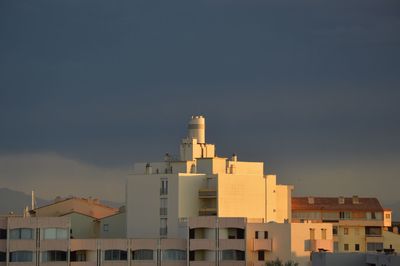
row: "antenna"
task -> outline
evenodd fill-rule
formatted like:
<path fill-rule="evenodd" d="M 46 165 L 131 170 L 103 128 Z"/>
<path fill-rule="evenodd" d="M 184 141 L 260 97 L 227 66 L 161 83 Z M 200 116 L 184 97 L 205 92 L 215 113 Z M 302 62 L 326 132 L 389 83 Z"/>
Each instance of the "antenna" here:
<path fill-rule="evenodd" d="M 34 190 L 32 190 L 31 195 L 31 208 L 32 210 L 36 209 L 37 205 L 36 201 L 35 194 Z"/>

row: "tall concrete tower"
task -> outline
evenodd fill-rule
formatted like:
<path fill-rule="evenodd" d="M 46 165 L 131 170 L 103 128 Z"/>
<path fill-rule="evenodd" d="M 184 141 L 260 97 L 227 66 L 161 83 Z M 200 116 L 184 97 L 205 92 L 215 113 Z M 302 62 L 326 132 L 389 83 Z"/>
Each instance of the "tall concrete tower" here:
<path fill-rule="evenodd" d="M 188 134 L 189 139 L 197 139 L 197 143 L 202 144 L 206 143 L 205 140 L 205 118 L 202 116 L 192 116 L 189 122 L 188 126 L 189 136 Z"/>

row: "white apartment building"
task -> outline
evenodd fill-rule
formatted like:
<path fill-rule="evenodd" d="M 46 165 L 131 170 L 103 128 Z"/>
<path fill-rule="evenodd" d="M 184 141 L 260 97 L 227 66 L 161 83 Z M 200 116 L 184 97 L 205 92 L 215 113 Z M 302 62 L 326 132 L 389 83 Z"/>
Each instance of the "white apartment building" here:
<path fill-rule="evenodd" d="M 183 236 L 179 231 L 179 220 L 183 218 L 202 216 L 235 217 L 240 217 L 252 219 L 260 219 L 265 222 L 291 222 L 291 196 L 292 186 L 276 184 L 276 175 L 264 175 L 264 162 L 240 162 L 235 154 L 230 158 L 215 156 L 215 145 L 206 143 L 205 132 L 205 118 L 201 116 L 192 116 L 188 125 L 188 136 L 181 141 L 179 159 L 167 154 L 162 162 L 135 163 L 133 174 L 128 177 L 126 188 L 126 203 L 127 237 L 132 238 L 174 238 Z"/>

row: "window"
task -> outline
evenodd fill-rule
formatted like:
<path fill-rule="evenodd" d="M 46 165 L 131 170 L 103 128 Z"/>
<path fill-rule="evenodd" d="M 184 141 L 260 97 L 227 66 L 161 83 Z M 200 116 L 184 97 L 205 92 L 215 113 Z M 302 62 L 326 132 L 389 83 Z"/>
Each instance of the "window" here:
<path fill-rule="evenodd" d="M 14 251 L 16 252 L 11 252 L 9 258 L 11 263 L 12 262 L 32 262 L 33 260 L 33 252 L 31 251 Z"/>
<path fill-rule="evenodd" d="M 365 227 L 365 234 L 368 236 L 380 236 L 382 235 L 382 231 L 381 227 Z"/>
<path fill-rule="evenodd" d="M 367 251 L 373 251 L 382 250 L 383 248 L 383 243 L 375 242 L 369 242 L 371 243 L 367 243 Z"/>
<path fill-rule="evenodd" d="M 264 239 L 268 239 L 268 231 L 264 231 Z"/>
<path fill-rule="evenodd" d="M 33 229 L 29 228 L 18 228 L 16 229 L 12 229 L 10 232 L 10 239 L 33 239 Z"/>
<path fill-rule="evenodd" d="M 258 253 L 258 261 L 264 261 L 265 259 L 265 254 L 264 250 L 259 250 Z"/>
<path fill-rule="evenodd" d="M 132 260 L 153 260 L 153 256 L 154 254 L 153 250 L 145 249 L 140 249 L 142 250 L 138 250 L 132 251 Z"/>
<path fill-rule="evenodd" d="M 339 250 L 339 245 L 338 241 L 334 241 L 333 244 L 333 246 L 334 252 L 338 252 Z"/>
<path fill-rule="evenodd" d="M 344 250 L 347 251 L 349 250 L 349 244 L 344 244 Z"/>
<path fill-rule="evenodd" d="M 342 220 L 352 219 L 351 218 L 351 213 L 349 212 L 340 212 L 339 214 L 339 218 Z"/>
<path fill-rule="evenodd" d="M 166 179 L 161 179 L 161 182 L 160 195 L 168 195 L 168 180 Z"/>
<path fill-rule="evenodd" d="M 315 239 L 315 229 L 311 228 L 310 229 L 310 238 L 311 240 Z"/>
<path fill-rule="evenodd" d="M 5 262 L 6 260 L 6 253 L 4 252 L 0 252 L 0 262 Z"/>
<path fill-rule="evenodd" d="M 376 214 L 377 213 L 373 212 L 371 214 L 371 219 L 376 219 Z"/>
<path fill-rule="evenodd" d="M 42 261 L 44 262 L 61 261 L 66 261 L 67 259 L 67 252 L 63 251 L 51 250 L 50 251 L 46 251 L 42 252 Z"/>
<path fill-rule="evenodd" d="M 160 221 L 160 236 L 167 236 L 168 232 L 167 227 L 167 219 L 165 218 L 161 218 Z"/>
<path fill-rule="evenodd" d="M 104 256 L 104 260 L 109 261 L 115 260 L 116 261 L 127 260 L 127 251 L 121 250 L 106 250 Z"/>
<path fill-rule="evenodd" d="M 190 229 L 189 232 L 189 239 L 195 239 L 195 229 Z"/>
<path fill-rule="evenodd" d="M 333 235 L 337 235 L 338 233 L 338 227 L 337 226 L 333 226 L 332 229 L 332 233 Z"/>
<path fill-rule="evenodd" d="M 73 261 L 87 261 L 86 255 L 86 251 L 84 250 L 79 250 L 77 251 L 72 251 L 70 254 L 70 260 Z"/>
<path fill-rule="evenodd" d="M 167 211 L 168 203 L 168 199 L 166 198 L 161 198 L 160 201 L 160 215 L 163 215 L 164 216 L 168 214 Z"/>
<path fill-rule="evenodd" d="M 103 232 L 108 232 L 109 230 L 109 224 L 103 224 Z"/>
<path fill-rule="evenodd" d="M 45 228 L 43 232 L 43 239 L 68 239 L 68 233 L 67 229 L 61 228 Z"/>
<path fill-rule="evenodd" d="M 321 237 L 324 241 L 326 238 L 326 229 L 321 229 Z"/>
<path fill-rule="evenodd" d="M 0 239 L 7 239 L 7 230 L 5 229 L 0 229 Z"/>
<path fill-rule="evenodd" d="M 244 239 L 244 229 L 236 228 L 228 228 L 228 239 Z"/>
<path fill-rule="evenodd" d="M 259 239 L 259 232 L 257 231 L 255 231 L 255 239 Z"/>
<path fill-rule="evenodd" d="M 359 251 L 360 249 L 360 245 L 359 244 L 355 244 L 355 251 Z"/>
<path fill-rule="evenodd" d="M 391 217 L 390 213 L 386 213 L 385 216 L 386 219 L 390 219 Z"/>
<path fill-rule="evenodd" d="M 162 253 L 162 259 L 165 260 L 186 260 L 186 251 L 182 250 L 170 249 L 168 250 L 164 250 Z"/>
<path fill-rule="evenodd" d="M 349 228 L 344 228 L 344 235 L 348 235 L 349 233 Z"/>
<path fill-rule="evenodd" d="M 244 251 L 234 250 L 223 250 L 222 253 L 222 260 L 236 260 L 243 261 L 245 259 L 245 255 Z"/>

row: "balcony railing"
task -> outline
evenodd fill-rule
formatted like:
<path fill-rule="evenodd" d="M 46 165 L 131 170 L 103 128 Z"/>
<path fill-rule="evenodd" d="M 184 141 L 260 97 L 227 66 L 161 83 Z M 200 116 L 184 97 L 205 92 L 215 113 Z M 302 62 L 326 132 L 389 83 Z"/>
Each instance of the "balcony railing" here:
<path fill-rule="evenodd" d="M 214 188 L 201 188 L 203 189 L 199 189 L 198 195 L 199 193 L 199 198 L 216 198 L 216 189 Z"/>
<path fill-rule="evenodd" d="M 253 239 L 253 250 L 256 251 L 261 250 L 272 251 L 272 239 Z"/>
<path fill-rule="evenodd" d="M 200 208 L 199 211 L 199 216 L 213 216 L 217 215 L 217 209 L 215 208 Z"/>

